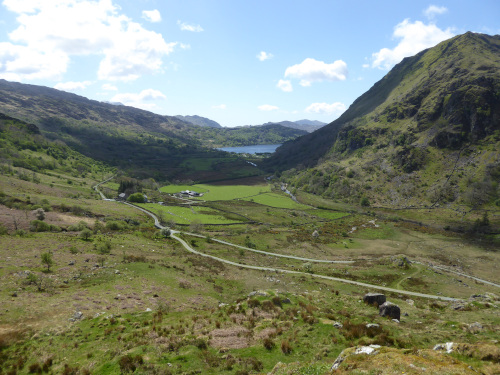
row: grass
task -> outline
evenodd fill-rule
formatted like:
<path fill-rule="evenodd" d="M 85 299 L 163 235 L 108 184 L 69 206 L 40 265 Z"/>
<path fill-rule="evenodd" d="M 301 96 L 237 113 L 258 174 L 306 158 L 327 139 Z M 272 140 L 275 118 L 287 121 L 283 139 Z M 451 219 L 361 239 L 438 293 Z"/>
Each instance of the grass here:
<path fill-rule="evenodd" d="M 176 206 L 164 206 L 157 204 L 147 203 L 145 204 L 138 204 L 138 206 L 145 208 L 157 214 L 162 212 L 166 221 L 172 220 L 179 224 L 189 224 L 195 221 L 201 224 L 228 224 L 241 223 L 245 218 L 228 218 L 220 211 L 211 208 L 199 206 L 184 207 Z"/>
<path fill-rule="evenodd" d="M 166 193 L 172 194 L 187 190 L 194 191 L 196 191 L 200 193 L 204 193 L 208 191 L 207 190 L 202 188 L 198 185 L 168 185 L 160 188 L 160 191 Z"/>
<path fill-rule="evenodd" d="M 403 315 L 400 324 L 378 316 L 377 308 L 360 303 L 367 288 L 313 278 L 309 275 L 296 275 L 242 269 L 188 253 L 174 240 L 160 238 L 149 217 L 126 205 L 94 199 L 88 185 L 65 184 L 65 177 L 51 177 L 38 184 L 10 178 L 0 180 L 2 191 L 24 200 L 46 199 L 52 204 L 78 204 L 92 212 L 87 224 L 93 230 L 96 220 L 104 225 L 87 241 L 82 240 L 77 232 L 13 234 L 12 215 L 18 215 L 20 221 L 28 213 L 14 208 L 0 211 L 0 221 L 9 225 L 8 234 L 0 236 L 0 293 L 2 330 L 0 334 L 0 367 L 5 372 L 25 373 L 46 367 L 46 373 L 86 373 L 119 374 L 133 369 L 137 373 L 199 373 L 208 374 L 269 373 L 279 361 L 287 366 L 276 374 L 293 370 L 305 374 L 325 373 L 343 348 L 377 343 L 395 350 L 424 350 L 442 342 L 450 341 L 492 346 L 500 323 L 497 312 L 499 300 L 469 299 L 472 294 L 498 293 L 498 289 L 452 274 L 433 270 L 428 264 L 457 265 L 467 273 L 494 281 L 498 272 L 498 252 L 485 250 L 483 243 L 378 218 L 374 227 L 371 215 L 347 214 L 350 208 L 333 204 L 327 209 L 312 209 L 306 206 L 289 206 L 293 201 L 286 196 L 272 193 L 270 186 L 236 187 L 204 185 L 176 186 L 176 190 L 206 190 L 205 198 L 213 194 L 207 205 L 190 207 L 143 205 L 151 210 L 170 210 L 178 221 L 188 224 L 194 220 L 205 224 L 201 234 L 242 245 L 251 242 L 259 250 L 323 259 L 357 259 L 353 265 L 311 264 L 309 272 L 399 288 L 464 298 L 464 308 L 456 311 L 450 303 L 438 302 L 433 304 L 427 300 L 388 293 L 387 298 L 401 307 Z M 306 271 L 304 262 L 262 255 L 219 244 L 209 239 L 184 236 L 199 251 L 243 263 Z M 495 362 L 477 358 L 472 349 L 458 359 L 486 373 L 493 373 Z M 48 274 L 39 257 L 49 251 L 55 263 Z M 396 262 L 402 255 L 422 263 L 400 268 Z M 28 280 L 26 270 L 45 282 L 43 291 Z M 54 211 L 46 214 L 51 224 L 50 214 L 61 214 L 65 220 L 81 220 L 86 218 Z M 125 229 L 112 231 L 106 228 L 106 222 L 125 222 Z M 247 224 L 217 209 L 244 215 L 254 222 Z M 110 243 L 110 254 L 99 254 L 100 244 Z M 379 323 L 380 331 L 368 332 L 366 323 Z M 468 325 L 478 321 L 483 328 L 472 334 Z M 390 364 L 407 371 L 400 356 Z M 83 312 L 83 319 L 70 322 L 76 311 Z M 248 296 L 251 291 L 264 291 L 266 295 Z M 229 226 L 209 226 L 215 223 L 240 223 Z M 361 367 L 366 363 L 359 359 L 351 363 Z M 344 328 L 333 327 L 335 321 L 344 324 Z M 310 201 L 326 207 L 324 200 Z M 319 238 L 313 239 L 312 232 L 319 231 Z M 354 225 L 357 230 L 343 237 Z M 430 360 L 427 371 L 435 371 Z"/>
<path fill-rule="evenodd" d="M 281 194 L 271 193 L 267 193 L 261 194 L 255 196 L 244 198 L 246 200 L 254 202 L 260 204 L 271 207 L 293 209 L 303 209 L 307 208 L 307 206 L 297 203 L 287 196 Z"/>
<path fill-rule="evenodd" d="M 162 187 L 160 190 L 167 193 L 175 193 L 184 190 L 190 190 L 204 193 L 203 200 L 211 201 L 228 200 L 240 199 L 271 191 L 269 185 L 246 186 L 246 185 L 223 186 L 202 184 L 196 184 L 194 185 L 170 185 Z"/>

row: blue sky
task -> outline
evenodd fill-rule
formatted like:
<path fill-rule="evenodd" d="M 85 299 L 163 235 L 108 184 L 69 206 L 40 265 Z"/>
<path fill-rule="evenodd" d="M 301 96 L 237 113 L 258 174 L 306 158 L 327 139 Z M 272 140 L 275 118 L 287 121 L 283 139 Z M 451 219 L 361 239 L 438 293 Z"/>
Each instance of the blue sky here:
<path fill-rule="evenodd" d="M 500 35 L 500 0 L 473 1 L 453 0 L 432 2 L 424 1 L 382 0 L 378 1 L 256 0 L 0 0 L 0 78 L 15 81 L 58 88 L 100 101 L 115 101 L 167 115 L 198 115 L 210 118 L 225 126 L 253 125 L 273 121 L 309 119 L 331 122 L 405 56 L 409 56 L 455 35 L 469 31 Z"/>

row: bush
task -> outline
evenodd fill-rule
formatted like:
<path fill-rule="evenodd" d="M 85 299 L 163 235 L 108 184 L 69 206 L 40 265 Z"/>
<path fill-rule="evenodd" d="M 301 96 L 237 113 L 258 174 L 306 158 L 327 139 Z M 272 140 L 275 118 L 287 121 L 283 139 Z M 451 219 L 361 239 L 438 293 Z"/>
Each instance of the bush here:
<path fill-rule="evenodd" d="M 81 221 L 77 224 L 74 224 L 69 226 L 68 229 L 70 231 L 81 231 L 87 228 L 88 228 L 87 223 L 83 221 Z"/>
<path fill-rule="evenodd" d="M 8 230 L 7 229 L 4 225 L 0 223 L 0 235 L 6 235 L 8 234 Z"/>
<path fill-rule="evenodd" d="M 264 338 L 263 343 L 264 348 L 266 348 L 268 350 L 272 350 L 275 346 L 275 344 L 273 340 L 268 337 L 269 338 Z"/>
<path fill-rule="evenodd" d="M 143 194 L 141 193 L 133 193 L 135 194 L 131 194 L 128 198 L 129 203 L 130 202 L 137 203 L 145 203 L 145 198 Z"/>
<path fill-rule="evenodd" d="M 364 207 L 368 207 L 370 206 L 370 202 L 368 198 L 367 197 L 363 197 L 360 202 L 360 205 Z"/>
<path fill-rule="evenodd" d="M 248 307 L 253 308 L 261 306 L 261 302 L 258 299 L 252 298 L 247 301 L 247 303 Z"/>
<path fill-rule="evenodd" d="M 121 230 L 126 229 L 126 224 L 118 221 L 111 220 L 106 222 L 106 229 L 114 231 L 118 231 Z"/>
<path fill-rule="evenodd" d="M 143 359 L 144 358 L 140 355 L 133 356 L 129 354 L 126 355 L 121 357 L 119 361 L 119 365 L 122 373 L 129 373 L 127 372 L 133 373 L 138 367 L 144 363 Z"/>
<path fill-rule="evenodd" d="M 46 222 L 39 220 L 34 220 L 30 222 L 30 231 L 35 232 L 49 232 L 47 231 L 55 232 L 59 232 L 62 230 L 59 226 L 46 223 Z"/>
<path fill-rule="evenodd" d="M 292 350 L 292 348 L 288 340 L 283 340 L 281 343 L 281 351 L 286 355 L 291 354 Z"/>
<path fill-rule="evenodd" d="M 102 255 L 109 254 L 112 247 L 112 245 L 110 241 L 102 241 L 104 242 L 95 243 L 94 246 L 98 253 Z"/>

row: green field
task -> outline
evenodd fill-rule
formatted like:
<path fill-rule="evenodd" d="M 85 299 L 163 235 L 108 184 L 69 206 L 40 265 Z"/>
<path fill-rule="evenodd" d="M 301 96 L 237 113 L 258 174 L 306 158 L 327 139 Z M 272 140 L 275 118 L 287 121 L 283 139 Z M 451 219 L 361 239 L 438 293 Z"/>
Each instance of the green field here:
<path fill-rule="evenodd" d="M 198 206 L 187 207 L 173 206 L 164 206 L 157 204 L 147 203 L 137 205 L 157 214 L 163 213 L 164 217 L 167 221 L 173 220 L 178 224 L 191 224 L 194 220 L 202 224 L 228 224 L 241 223 L 242 220 L 238 220 L 237 217 L 233 218 L 227 218 L 219 211 L 211 208 Z"/>
<path fill-rule="evenodd" d="M 201 193 L 205 193 L 207 190 L 200 187 L 200 185 L 168 185 L 160 188 L 159 190 L 164 193 L 172 194 L 179 193 L 179 192 L 187 190 L 194 191 Z"/>
<path fill-rule="evenodd" d="M 240 199 L 254 196 L 259 194 L 266 193 L 271 191 L 271 186 L 267 185 L 247 186 L 243 185 L 221 186 L 202 184 L 198 184 L 194 185 L 170 185 L 162 187 L 160 191 L 167 193 L 176 193 L 185 190 L 189 190 L 204 193 L 203 200 L 213 201 Z"/>
<path fill-rule="evenodd" d="M 316 210 L 308 210 L 308 214 L 309 213 L 315 216 L 330 220 L 335 220 L 349 215 L 348 213 L 339 211 L 334 211 L 318 209 L 314 209 Z"/>
<path fill-rule="evenodd" d="M 298 209 L 307 209 L 308 207 L 302 204 L 297 203 L 287 196 L 274 193 L 267 193 L 261 194 L 255 196 L 244 198 L 244 200 L 251 201 L 260 204 L 268 206 L 277 208 Z"/>

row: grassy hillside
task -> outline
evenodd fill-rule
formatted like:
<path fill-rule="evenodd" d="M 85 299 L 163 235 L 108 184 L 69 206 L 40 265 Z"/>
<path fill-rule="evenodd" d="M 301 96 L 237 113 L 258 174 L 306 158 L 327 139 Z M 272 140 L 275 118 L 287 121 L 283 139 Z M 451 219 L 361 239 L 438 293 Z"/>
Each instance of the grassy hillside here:
<path fill-rule="evenodd" d="M 1 203 L 0 208 L 0 305 L 0 367 L 3 373 L 126 374 L 224 374 L 301 373 L 328 374 L 339 355 L 346 357 L 336 373 L 352 373 L 353 369 L 372 372 L 381 367 L 411 374 L 415 365 L 431 373 L 497 373 L 500 365 L 498 341 L 498 287 L 469 279 L 466 275 L 494 281 L 498 272 L 498 253 L 485 243 L 401 222 L 376 219 L 369 215 L 333 210 L 315 196 L 308 197 L 309 205 L 282 207 L 278 199 L 246 201 L 236 198 L 271 195 L 292 201 L 274 185 L 253 186 L 230 198 L 227 193 L 232 187 L 208 184 L 198 188 L 214 199 L 191 207 L 168 196 L 157 196 L 169 205 L 147 204 L 152 211 L 166 209 L 193 222 L 181 237 L 197 251 L 245 266 L 263 266 L 300 273 L 290 274 L 273 270 L 253 270 L 192 254 L 171 238 L 164 238 L 149 216 L 122 203 L 100 200 L 91 188 L 90 174 L 67 183 L 68 174 L 35 172 L 39 182 L 22 180 L 17 172 L 23 168 L 12 166 L 13 173 L 0 178 Z M 360 302 L 366 292 L 378 290 L 323 278 L 329 277 L 395 288 L 386 298 L 402 308 L 399 322 L 378 315 L 378 308 Z M 247 223 L 223 221 L 225 225 L 203 224 L 198 215 L 212 216 L 215 211 L 246 215 Z M 327 260 L 354 260 L 354 263 L 325 264 L 269 255 L 262 252 Z M 376 355 L 353 355 L 355 346 L 381 345 Z M 457 298 L 454 302 L 405 295 L 407 291 Z M 436 344 L 453 341 L 457 344 L 452 354 L 432 349 Z M 36 209 L 44 206 L 45 219 L 36 221 Z M 118 189 L 118 182 L 107 182 L 108 190 Z M 235 248 L 215 241 L 223 240 L 245 248 Z M 145 188 L 148 197 L 154 197 L 153 191 Z"/>
<path fill-rule="evenodd" d="M 163 180 L 194 180 L 198 181 L 242 177 L 241 173 L 236 175 L 229 170 L 236 171 L 243 164 L 228 158 L 225 154 L 211 149 L 214 147 L 281 143 L 306 133 L 305 132 L 276 125 L 270 126 L 228 129 L 203 127 L 187 123 L 175 117 L 159 115 L 131 107 L 116 105 L 90 100 L 80 96 L 45 87 L 17 83 L 0 80 L 0 111 L 8 115 L 36 125 L 47 138 L 61 141 L 81 153 L 119 168 L 133 176 L 144 178 L 152 177 Z M 211 160 L 210 164 L 203 169 L 200 175 L 185 165 L 193 160 L 202 161 Z"/>
<path fill-rule="evenodd" d="M 500 144 L 500 37 L 468 33 L 444 42 L 415 56 L 405 59 L 357 100 L 351 106 L 339 119 L 319 130 L 282 146 L 268 162 L 273 168 L 290 169 L 282 174 L 285 182 L 300 190 L 351 203 L 391 208 L 433 208 L 444 205 L 462 213 L 465 219 L 471 210 L 490 209 L 489 215 L 497 221 L 500 202 L 499 188 L 500 164 L 499 154 Z"/>

